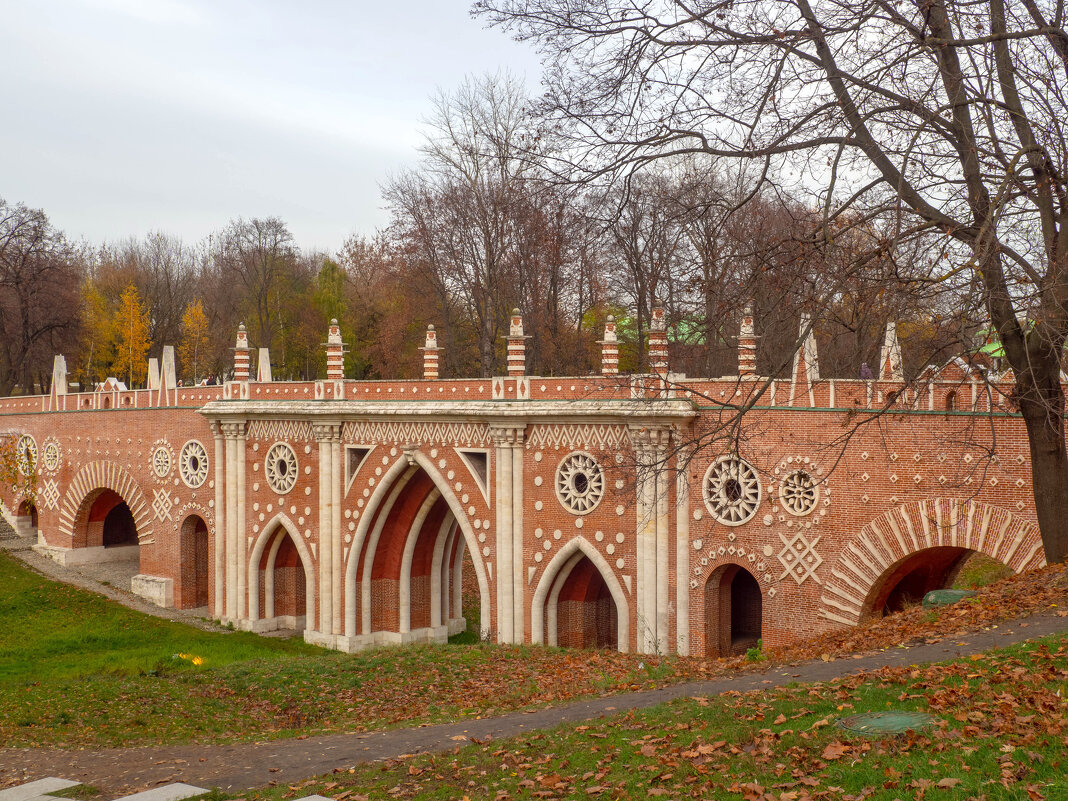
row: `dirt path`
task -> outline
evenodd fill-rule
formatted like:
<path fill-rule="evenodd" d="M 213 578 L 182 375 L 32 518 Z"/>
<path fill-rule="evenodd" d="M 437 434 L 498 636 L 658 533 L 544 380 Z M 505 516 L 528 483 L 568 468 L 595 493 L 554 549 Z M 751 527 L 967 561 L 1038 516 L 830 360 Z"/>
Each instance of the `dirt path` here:
<path fill-rule="evenodd" d="M 0 749 L 0 787 L 50 775 L 80 780 L 113 795 L 177 781 L 235 791 L 264 786 L 272 782 L 291 783 L 360 763 L 404 755 L 448 750 L 469 739 L 506 738 L 561 724 L 583 721 L 631 709 L 640 709 L 680 697 L 717 695 L 729 690 L 740 691 L 778 687 L 793 683 L 821 682 L 880 667 L 930 663 L 964 656 L 1050 634 L 1068 631 L 1068 617 L 1045 614 L 999 623 L 997 628 L 911 647 L 899 647 L 866 656 L 769 668 L 765 673 L 750 673 L 711 681 L 680 684 L 659 689 L 560 705 L 527 713 L 514 713 L 484 720 L 365 733 L 220 746 L 186 746 L 77 751 L 26 749 Z"/>

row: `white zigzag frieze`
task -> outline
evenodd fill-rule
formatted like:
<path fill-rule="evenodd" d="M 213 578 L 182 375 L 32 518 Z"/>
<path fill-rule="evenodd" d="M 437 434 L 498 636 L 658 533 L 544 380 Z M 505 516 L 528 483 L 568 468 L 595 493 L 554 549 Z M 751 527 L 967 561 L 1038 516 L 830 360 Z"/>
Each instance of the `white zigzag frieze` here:
<path fill-rule="evenodd" d="M 570 424 L 558 423 L 534 425 L 526 442 L 526 448 L 543 447 L 567 448 L 580 447 L 607 450 L 630 447 L 626 427 L 618 425 L 596 424 Z"/>
<path fill-rule="evenodd" d="M 345 423 L 343 427 L 344 442 L 358 444 L 390 443 L 403 444 L 414 444 L 435 443 L 470 446 L 487 444 L 489 437 L 489 427 L 482 423 L 450 423 L 419 421 L 401 422 L 360 421 Z"/>
<path fill-rule="evenodd" d="M 909 503 L 892 509 L 869 523 L 843 549 L 826 585 L 818 614 L 823 618 L 848 625 L 858 625 L 865 605 L 883 573 L 906 557 L 931 547 L 946 546 L 981 552 L 1003 563 L 1017 573 L 1041 567 L 1047 563 L 1037 525 L 1002 508 L 969 500 L 965 501 L 952 498 L 934 498 Z"/>
<path fill-rule="evenodd" d="M 309 421 L 286 420 L 256 420 L 250 421 L 247 431 L 247 439 L 257 439 L 269 441 L 280 441 L 291 442 L 312 440 L 312 425 Z"/>

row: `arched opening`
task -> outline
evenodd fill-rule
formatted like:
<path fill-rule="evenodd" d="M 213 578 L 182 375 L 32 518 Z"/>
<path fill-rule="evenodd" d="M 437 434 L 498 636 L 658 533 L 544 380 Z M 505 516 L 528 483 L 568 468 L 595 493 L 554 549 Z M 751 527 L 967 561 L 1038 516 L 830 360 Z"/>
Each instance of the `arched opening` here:
<path fill-rule="evenodd" d="M 582 556 L 561 583 L 556 600 L 556 643 L 561 647 L 611 649 L 617 646 L 618 613 L 606 581 L 588 557 Z"/>
<path fill-rule="evenodd" d="M 105 548 L 129 546 L 138 544 L 136 525 L 132 514 L 126 503 L 120 499 L 118 503 L 107 512 L 103 522 L 102 537 L 102 543 Z"/>
<path fill-rule="evenodd" d="M 951 587 L 962 566 L 976 552 L 967 548 L 946 546 L 929 548 L 910 554 L 887 569 L 875 583 L 869 593 L 861 619 L 871 619 L 898 612 L 921 603 L 924 596 L 931 591 Z"/>
<path fill-rule="evenodd" d="M 16 517 L 16 529 L 17 533 L 20 537 L 31 538 L 36 538 L 38 533 L 38 512 L 36 506 L 28 501 L 24 501 L 18 506 Z"/>
<path fill-rule="evenodd" d="M 107 409 L 111 408 L 111 401 L 110 397 L 104 397 L 103 400 L 102 408 Z"/>
<path fill-rule="evenodd" d="M 209 606 L 209 578 L 211 574 L 211 557 L 208 528 L 204 520 L 197 515 L 191 515 L 183 521 L 180 531 L 180 570 L 179 607 L 185 609 L 194 609 Z"/>
<path fill-rule="evenodd" d="M 364 509 L 354 505 L 344 513 L 358 520 L 351 554 L 346 548 L 345 633 L 350 649 L 380 644 L 428 641 L 442 642 L 467 630 L 468 622 L 464 615 L 464 563 L 474 564 L 478 590 L 480 636 L 487 635 L 489 608 L 488 583 L 478 555 L 468 549 L 474 538 L 472 523 L 456 514 L 463 506 L 429 460 L 420 461 L 421 454 L 413 454 L 410 460 L 398 461 L 387 471 Z"/>
<path fill-rule="evenodd" d="M 716 657 L 740 654 L 757 645 L 762 636 L 762 595 L 758 581 L 749 571 L 739 565 L 724 565 L 711 574 L 705 584 L 705 651 L 707 656 Z"/>
<path fill-rule="evenodd" d="M 259 557 L 257 568 L 258 574 L 258 609 L 263 611 L 262 617 L 258 616 L 257 609 L 250 610 L 254 629 L 260 631 L 283 629 L 302 631 L 308 624 L 308 616 L 314 612 L 309 603 L 307 568 L 296 544 L 284 526 L 279 525 L 269 538 Z"/>
<path fill-rule="evenodd" d="M 944 407 L 947 412 L 955 411 L 957 407 L 957 396 L 955 391 L 951 391 L 946 394 Z"/>

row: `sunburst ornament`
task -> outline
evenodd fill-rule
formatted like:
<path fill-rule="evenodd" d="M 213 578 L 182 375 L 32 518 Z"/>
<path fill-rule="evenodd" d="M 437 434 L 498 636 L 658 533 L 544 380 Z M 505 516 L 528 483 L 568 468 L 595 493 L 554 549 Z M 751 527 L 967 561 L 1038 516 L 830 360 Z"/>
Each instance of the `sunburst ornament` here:
<path fill-rule="evenodd" d="M 711 464 L 706 473 L 703 484 L 703 493 L 706 506 L 714 518 L 725 525 L 736 526 L 746 523 L 754 516 L 760 504 L 762 496 L 762 489 L 756 470 L 747 462 L 734 455 L 722 456 Z"/>
<path fill-rule="evenodd" d="M 594 510 L 600 503 L 604 495 L 604 476 L 602 468 L 593 456 L 584 452 L 575 452 L 564 458 L 557 469 L 555 487 L 559 501 L 570 513 L 584 515 Z"/>
<path fill-rule="evenodd" d="M 288 493 L 295 486 L 299 469 L 295 452 L 288 444 L 280 442 L 273 445 L 267 453 L 264 463 L 264 468 L 266 479 L 273 490 L 280 495 Z"/>
<path fill-rule="evenodd" d="M 191 440 L 183 446 L 179 458 L 179 470 L 183 481 L 188 487 L 195 489 L 201 486 L 207 478 L 208 468 L 208 458 L 204 446 L 196 440 Z"/>

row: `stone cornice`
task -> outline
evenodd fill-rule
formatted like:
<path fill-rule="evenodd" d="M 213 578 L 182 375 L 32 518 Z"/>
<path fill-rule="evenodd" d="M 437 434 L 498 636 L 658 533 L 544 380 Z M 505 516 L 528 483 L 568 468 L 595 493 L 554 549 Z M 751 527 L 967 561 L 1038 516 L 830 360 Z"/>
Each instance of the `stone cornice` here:
<path fill-rule="evenodd" d="M 679 425 L 692 419 L 698 414 L 689 400 L 663 400 L 571 401 L 531 401 L 513 402 L 491 401 L 414 401 L 387 402 L 335 401 L 211 401 L 198 411 L 210 420 L 224 422 L 235 418 L 288 419 L 298 418 L 313 421 L 317 418 L 328 418 L 331 422 L 355 420 L 398 419 L 443 422 L 480 422 L 499 427 L 515 427 L 537 422 L 632 423 L 637 420 L 648 421 L 650 425 Z"/>

